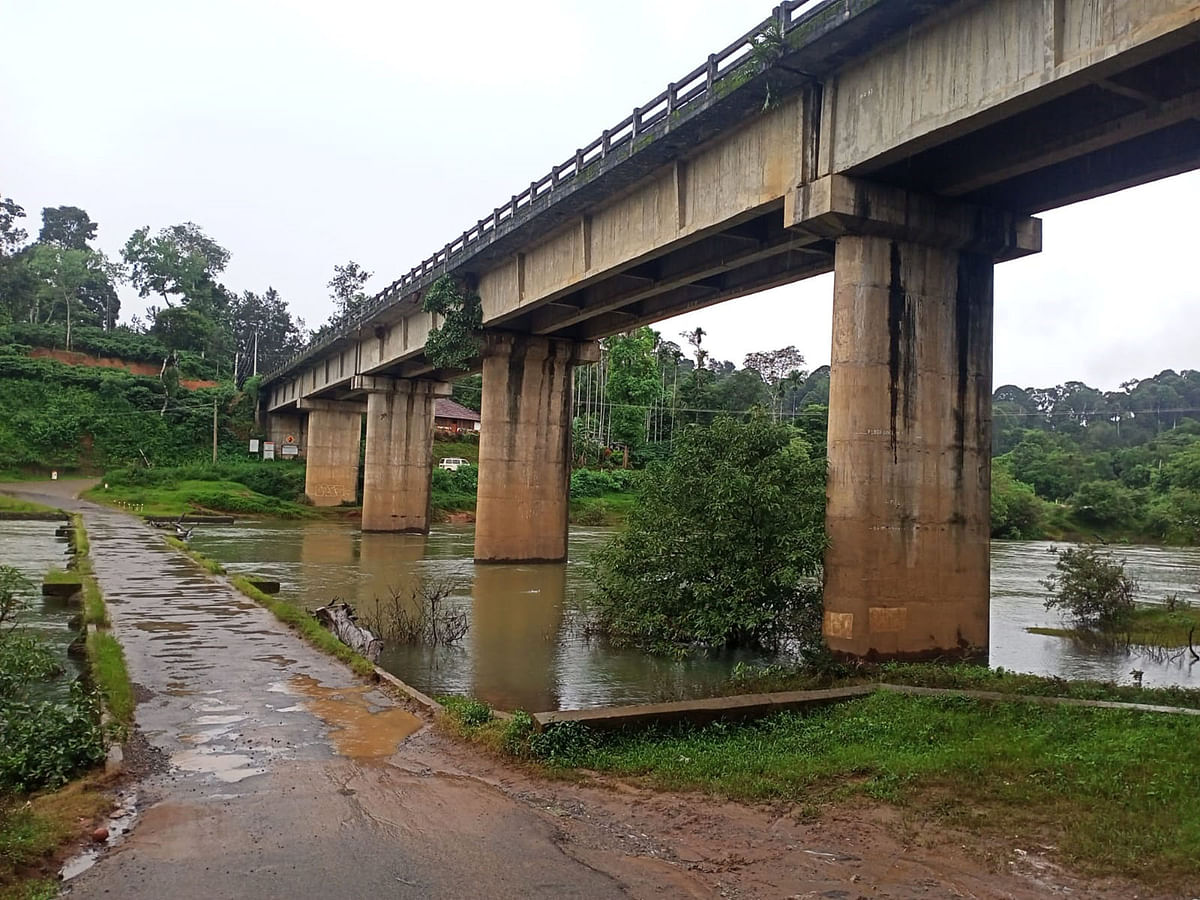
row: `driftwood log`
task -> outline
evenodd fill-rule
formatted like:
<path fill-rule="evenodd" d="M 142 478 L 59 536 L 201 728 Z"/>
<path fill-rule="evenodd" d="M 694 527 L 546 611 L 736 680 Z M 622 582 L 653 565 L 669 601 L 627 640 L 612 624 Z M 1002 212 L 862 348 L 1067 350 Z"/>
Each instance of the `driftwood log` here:
<path fill-rule="evenodd" d="M 377 661 L 383 646 L 383 641 L 367 628 L 358 623 L 353 608 L 346 602 L 336 601 L 323 607 L 317 608 L 313 613 L 318 622 L 328 629 L 345 644 L 373 662 Z"/>

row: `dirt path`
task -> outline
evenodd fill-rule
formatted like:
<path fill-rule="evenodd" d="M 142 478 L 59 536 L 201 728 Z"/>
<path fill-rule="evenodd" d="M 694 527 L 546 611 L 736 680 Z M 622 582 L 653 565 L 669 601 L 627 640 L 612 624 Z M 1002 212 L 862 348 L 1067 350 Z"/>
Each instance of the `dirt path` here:
<path fill-rule="evenodd" d="M 138 815 L 133 831 L 67 887 L 72 895 L 191 898 L 470 897 L 948 897 L 1133 896 L 1132 886 L 1079 881 L 1044 862 L 1037 847 L 1002 846 L 986 857 L 948 833 L 912 825 L 887 808 L 844 810 L 805 823 L 792 808 L 753 807 L 696 796 L 656 793 L 604 778 L 578 783 L 536 777 L 439 735 L 422 716 L 301 642 L 262 608 L 202 574 L 187 558 L 165 547 L 158 533 L 130 517 L 69 499 L 78 482 L 0 485 L 0 490 L 81 510 L 89 530 L 92 560 L 138 689 L 137 726 L 144 741 L 133 747 Z"/>

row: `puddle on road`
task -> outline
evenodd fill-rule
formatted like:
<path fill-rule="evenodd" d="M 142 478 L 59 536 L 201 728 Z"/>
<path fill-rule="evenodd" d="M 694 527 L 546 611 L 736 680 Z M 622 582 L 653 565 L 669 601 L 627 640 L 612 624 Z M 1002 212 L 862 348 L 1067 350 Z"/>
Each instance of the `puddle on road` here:
<path fill-rule="evenodd" d="M 138 815 L 136 793 L 131 793 L 118 799 L 116 807 L 105 824 L 108 834 L 103 844 L 91 847 L 70 858 L 63 863 L 59 873 L 60 880 L 68 881 L 87 871 L 96 863 L 102 851 L 117 846 L 133 828 Z"/>
<path fill-rule="evenodd" d="M 155 620 L 153 621 L 141 621 L 132 623 L 134 627 L 147 632 L 158 632 L 162 631 L 175 632 L 189 631 L 197 627 L 192 623 L 163 620 Z"/>
<path fill-rule="evenodd" d="M 289 679 L 283 692 L 302 695 L 304 707 L 325 721 L 330 728 L 330 737 L 338 754 L 357 760 L 386 758 L 395 753 L 399 743 L 420 729 L 423 723 L 421 719 L 405 710 L 393 707 L 373 711 L 366 697 L 374 688 L 367 685 L 331 689 L 308 675 L 296 675 Z"/>
<path fill-rule="evenodd" d="M 269 769 L 250 765 L 253 761 L 250 756 L 232 753 L 219 753 L 202 746 L 193 749 L 172 754 L 171 761 L 173 765 L 186 771 L 213 775 L 220 780 L 230 784 L 239 782 L 247 778 L 266 773 Z"/>
<path fill-rule="evenodd" d="M 252 658 L 256 661 L 273 663 L 278 668 L 286 668 L 296 663 L 296 660 L 287 657 L 280 654 L 271 654 Z"/>

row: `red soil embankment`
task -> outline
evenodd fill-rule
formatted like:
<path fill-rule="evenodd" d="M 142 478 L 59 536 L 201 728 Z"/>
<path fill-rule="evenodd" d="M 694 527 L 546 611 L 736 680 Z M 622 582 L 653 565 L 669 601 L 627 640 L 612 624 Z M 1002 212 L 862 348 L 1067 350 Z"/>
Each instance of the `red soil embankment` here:
<path fill-rule="evenodd" d="M 93 356 L 85 353 L 46 348 L 32 348 L 29 353 L 30 358 L 49 358 L 70 365 L 123 369 L 133 374 L 158 378 L 160 372 L 160 366 L 151 363 L 127 361 L 119 359 Z M 206 380 L 188 379 L 180 379 L 180 385 L 188 389 L 208 388 L 217 386 L 218 382 Z"/>

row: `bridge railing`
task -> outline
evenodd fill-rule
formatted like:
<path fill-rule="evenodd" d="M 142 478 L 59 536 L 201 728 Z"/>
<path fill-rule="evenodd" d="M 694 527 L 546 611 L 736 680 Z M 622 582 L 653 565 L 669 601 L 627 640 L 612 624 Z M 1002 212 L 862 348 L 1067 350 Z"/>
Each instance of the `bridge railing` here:
<path fill-rule="evenodd" d="M 712 95 L 722 80 L 754 57 L 756 48 L 772 33 L 782 39 L 790 31 L 842 0 L 785 0 L 773 10 L 771 17 L 751 29 L 661 92 L 589 143 L 502 205 L 364 303 L 354 320 L 316 341 L 266 377 L 272 381 L 307 356 L 315 353 L 361 327 L 366 320 L 399 298 L 414 292 L 426 282 L 449 271 L 456 258 L 472 249 L 481 241 L 496 234 L 501 227 L 513 223 L 540 198 L 580 178 L 590 165 L 637 139 L 645 131 L 699 100 Z"/>

